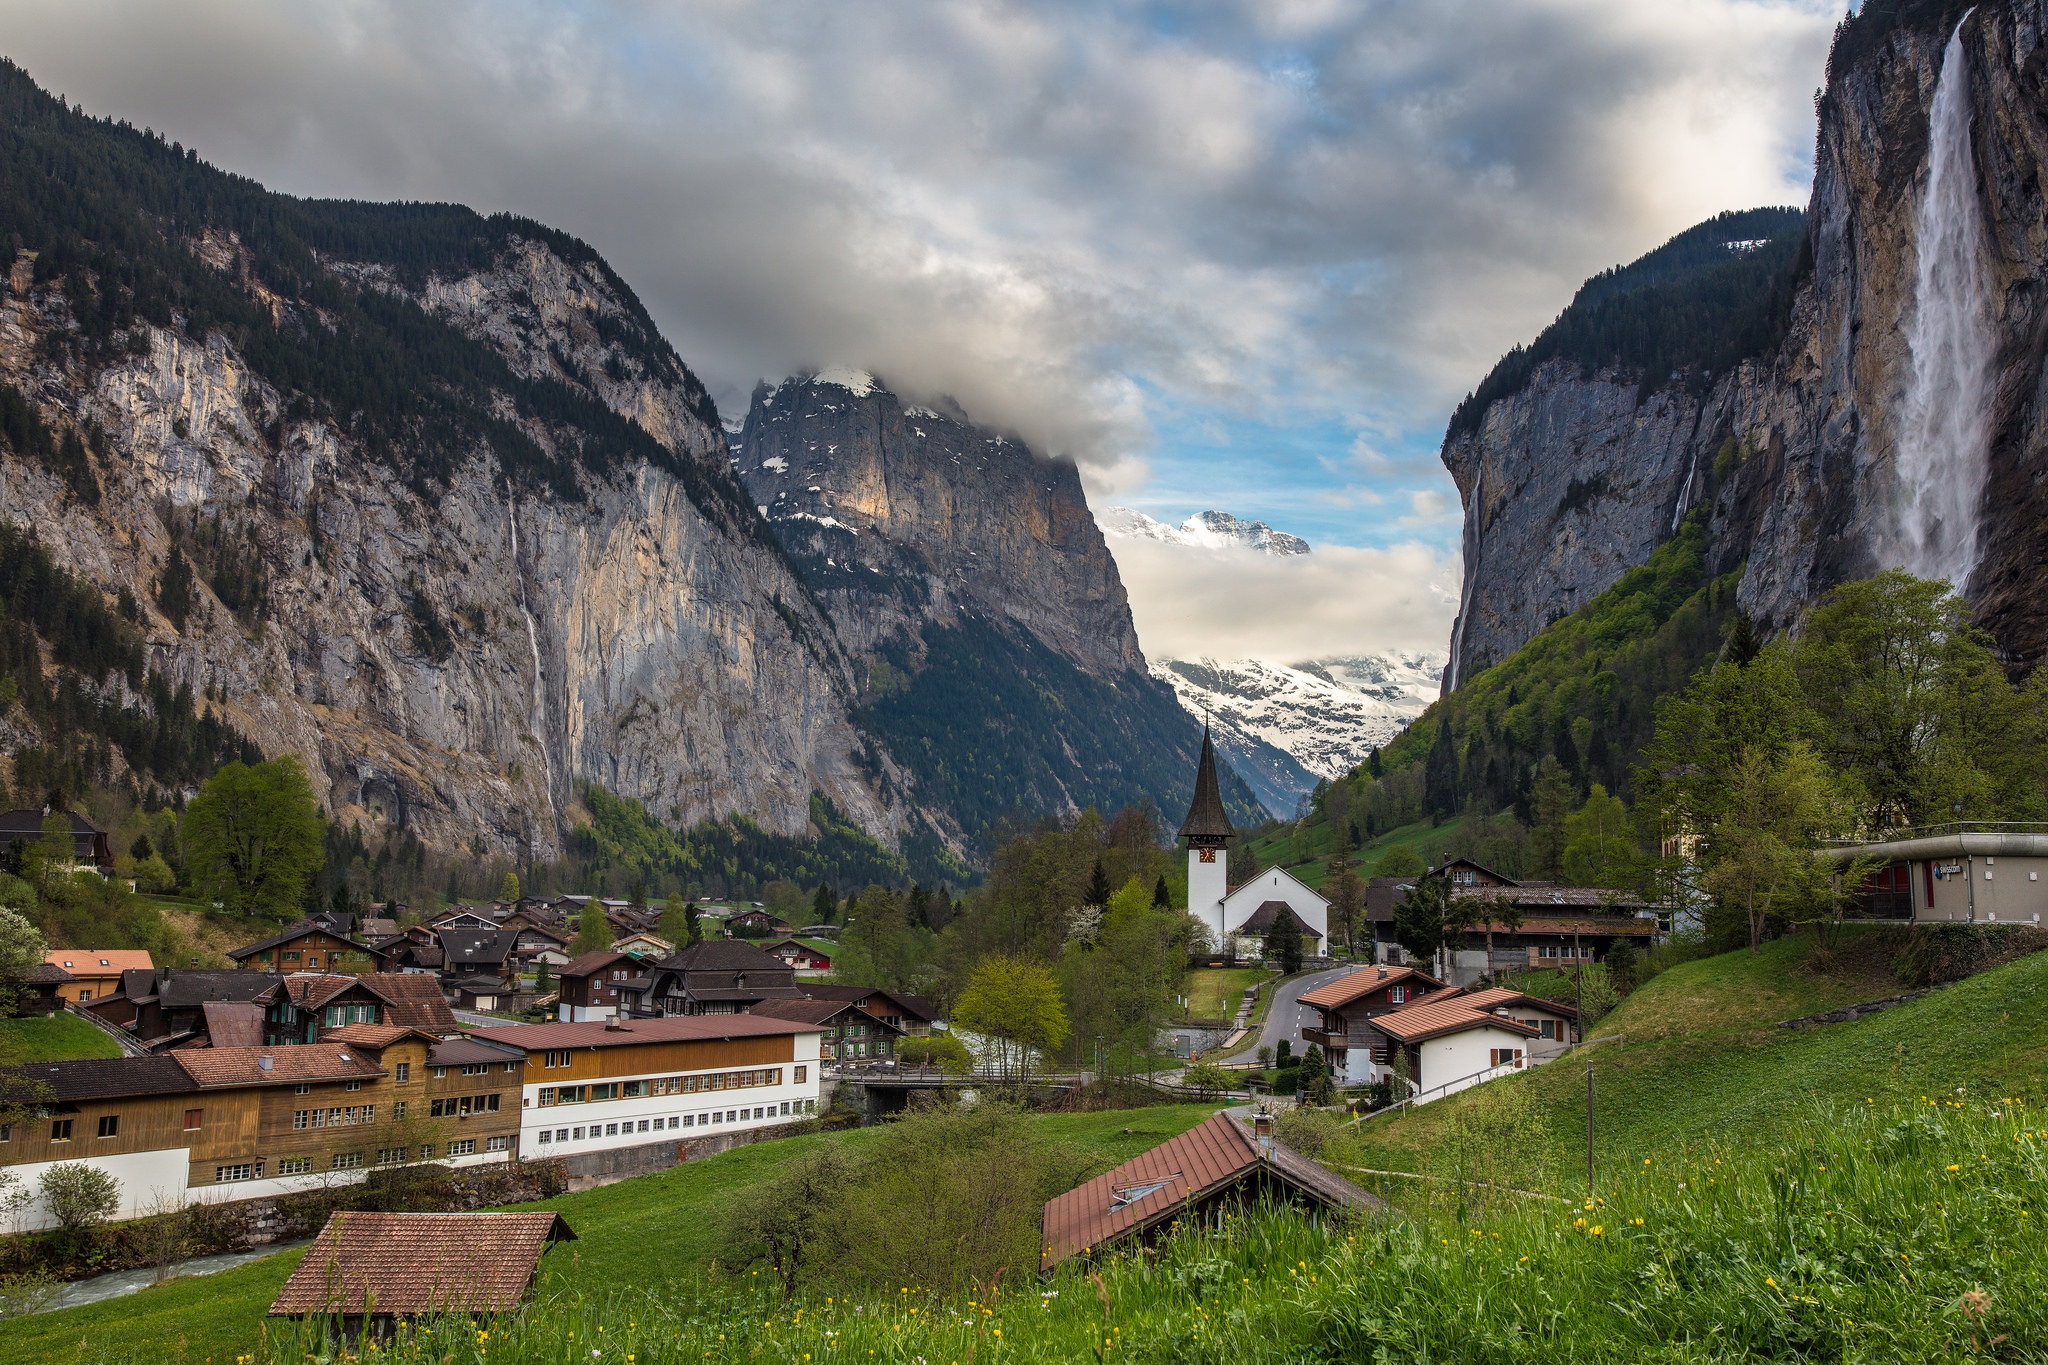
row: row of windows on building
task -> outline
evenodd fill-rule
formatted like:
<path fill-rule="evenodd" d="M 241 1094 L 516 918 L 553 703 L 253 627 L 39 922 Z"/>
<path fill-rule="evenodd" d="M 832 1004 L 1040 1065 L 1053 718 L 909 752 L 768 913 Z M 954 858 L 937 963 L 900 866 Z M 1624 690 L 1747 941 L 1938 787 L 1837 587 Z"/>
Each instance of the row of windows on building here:
<path fill-rule="evenodd" d="M 73 1141 L 75 1120 L 70 1118 L 52 1119 L 49 1140 L 53 1142 Z M 120 1115 L 101 1115 L 96 1120 L 96 1137 L 101 1138 L 113 1138 L 119 1135 Z M 184 1111 L 184 1131 L 201 1131 L 204 1110 L 195 1108 Z M 0 1122 L 0 1144 L 13 1141 L 13 1124 Z"/>
<path fill-rule="evenodd" d="M 258 1160 L 251 1162 L 223 1164 L 216 1167 L 216 1183 L 230 1183 L 263 1178 L 266 1162 Z M 275 1165 L 275 1174 L 280 1177 L 308 1174 L 314 1171 L 314 1159 L 310 1157 L 289 1157 L 279 1159 Z M 327 1169 L 341 1171 L 360 1169 L 366 1165 L 364 1152 L 333 1153 Z M 377 1150 L 376 1161 L 378 1165 L 396 1165 L 412 1160 L 410 1145 Z M 441 1154 L 448 1158 L 475 1155 L 478 1149 L 475 1138 L 447 1142 Z M 510 1135 L 486 1137 L 484 1144 L 485 1152 L 504 1152 L 510 1149 Z M 434 1144 L 421 1144 L 418 1160 L 433 1160 L 436 1150 Z"/>
<path fill-rule="evenodd" d="M 655 1078 L 620 1082 L 603 1082 L 540 1088 L 537 1098 L 540 1106 L 639 1098 L 664 1095 L 708 1092 L 782 1084 L 783 1069 L 779 1067 L 741 1071 Z M 801 1084 L 807 1079 L 807 1066 L 796 1066 L 794 1070 L 795 1082 Z"/>
<path fill-rule="evenodd" d="M 599 1138 L 705 1127 L 787 1116 L 796 1117 L 816 1112 L 816 1100 L 803 1100 L 732 1110 L 649 1119 L 631 1120 L 539 1131 L 537 1143 L 548 1145 Z"/>

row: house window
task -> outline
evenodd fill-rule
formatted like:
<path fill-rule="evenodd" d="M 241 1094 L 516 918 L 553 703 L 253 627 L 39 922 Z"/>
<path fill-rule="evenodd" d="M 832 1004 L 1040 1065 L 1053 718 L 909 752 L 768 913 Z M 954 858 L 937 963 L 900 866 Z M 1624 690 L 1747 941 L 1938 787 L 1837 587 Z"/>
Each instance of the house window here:
<path fill-rule="evenodd" d="M 345 1084 L 345 1089 L 352 1092 L 361 1090 L 362 1085 L 362 1081 L 350 1081 Z"/>
<path fill-rule="evenodd" d="M 538 1141 L 542 1144 L 549 1144 L 552 1140 L 552 1130 L 541 1130 L 538 1135 Z"/>
<path fill-rule="evenodd" d="M 597 1083 L 590 1086 L 590 1098 L 594 1101 L 616 1100 L 619 1096 L 619 1085 L 615 1083 Z"/>
<path fill-rule="evenodd" d="M 555 1130 L 554 1136 L 556 1142 L 565 1142 L 569 1140 L 570 1130 L 565 1128 Z"/>
<path fill-rule="evenodd" d="M 566 1050 L 546 1051 L 544 1058 L 544 1067 L 551 1068 L 566 1067 L 570 1065 L 570 1053 Z"/>
<path fill-rule="evenodd" d="M 291 950 L 283 952 L 282 957 L 284 961 L 297 961 L 301 958 L 298 950 Z"/>
<path fill-rule="evenodd" d="M 464 1064 L 460 1068 L 462 1076 L 473 1076 L 486 1074 L 488 1070 L 488 1064 L 480 1063 Z"/>
<path fill-rule="evenodd" d="M 475 1140 L 456 1140 L 448 1144 L 447 1155 L 451 1157 L 475 1154 Z"/>
<path fill-rule="evenodd" d="M 239 1163 L 216 1167 L 216 1183 L 229 1183 L 249 1180 L 257 1177 L 260 1173 L 260 1163 Z"/>
<path fill-rule="evenodd" d="M 503 1064 L 503 1071 L 508 1074 L 516 1074 L 521 1067 L 521 1063 L 517 1061 L 508 1061 Z"/>
<path fill-rule="evenodd" d="M 118 1136 L 119 1130 L 119 1115 L 104 1115 L 99 1117 L 97 1125 L 97 1136 L 104 1139 Z"/>
<path fill-rule="evenodd" d="M 431 1069 L 431 1075 L 433 1079 L 445 1079 L 448 1074 L 448 1067 L 444 1066 L 436 1066 Z"/>
<path fill-rule="evenodd" d="M 277 1173 L 281 1176 L 309 1173 L 312 1166 L 311 1158 L 304 1157 L 280 1158 L 277 1168 Z"/>
<path fill-rule="evenodd" d="M 1453 884 L 1459 886 L 1472 886 L 1477 885 L 1478 880 L 1476 871 L 1461 868 L 1453 870 L 1451 879 Z"/>
<path fill-rule="evenodd" d="M 648 1081 L 641 1080 L 621 1083 L 620 1090 L 621 1098 L 640 1098 L 648 1096 Z"/>
<path fill-rule="evenodd" d="M 13 1126 L 9 1123 L 0 1123 L 0 1143 L 11 1142 L 12 1138 L 11 1127 Z"/>
<path fill-rule="evenodd" d="M 305 1083 L 299 1083 L 294 1088 L 294 1094 L 302 1096 L 311 1093 L 312 1085 Z"/>
<path fill-rule="evenodd" d="M 486 1151 L 509 1151 L 509 1135 L 499 1135 L 488 1139 L 486 1145 Z"/>
<path fill-rule="evenodd" d="M 405 1119 L 408 1106 L 408 1101 L 398 1101 L 393 1104 L 393 1122 L 401 1121 Z"/>
<path fill-rule="evenodd" d="M 194 1131 L 202 1129 L 203 1109 L 187 1109 L 184 1114 L 184 1121 L 183 1126 L 185 1131 Z"/>
<path fill-rule="evenodd" d="M 610 1123 L 605 1126 L 605 1136 L 615 1136 L 618 1132 L 618 1123 Z"/>
<path fill-rule="evenodd" d="M 573 1131 L 574 1139 L 579 1141 L 584 1139 L 585 1135 L 585 1129 L 578 1125 Z"/>
<path fill-rule="evenodd" d="M 410 1075 L 410 1062 L 398 1062 L 395 1067 L 395 1082 L 400 1083 L 405 1083 L 409 1081 Z"/>
<path fill-rule="evenodd" d="M 1396 985 L 1389 988 L 1388 995 L 1390 1003 L 1398 1004 L 1403 1003 L 1407 1000 L 1407 987 L 1403 985 Z"/>
<path fill-rule="evenodd" d="M 55 1142 L 67 1142 L 72 1140 L 73 1119 L 59 1119 L 52 1122 L 51 1126 L 50 1141 Z"/>
<path fill-rule="evenodd" d="M 337 1170 L 362 1168 L 364 1161 L 363 1154 L 359 1152 L 352 1153 L 337 1153 L 332 1158 L 332 1168 Z"/>
<path fill-rule="evenodd" d="M 794 1082 L 800 1084 L 805 1083 L 807 1078 L 807 1067 L 802 1065 L 794 1067 Z"/>
<path fill-rule="evenodd" d="M 380 1149 L 378 1153 L 378 1164 L 383 1165 L 394 1164 L 406 1160 L 409 1149 L 405 1147 L 387 1149 Z"/>

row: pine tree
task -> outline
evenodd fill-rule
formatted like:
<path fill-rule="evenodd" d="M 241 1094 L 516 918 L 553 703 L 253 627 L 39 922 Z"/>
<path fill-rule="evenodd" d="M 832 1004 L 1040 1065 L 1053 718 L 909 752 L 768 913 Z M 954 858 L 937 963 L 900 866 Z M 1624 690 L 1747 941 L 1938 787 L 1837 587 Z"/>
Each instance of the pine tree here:
<path fill-rule="evenodd" d="M 1102 861 L 1098 856 L 1095 862 L 1084 900 L 1085 904 L 1096 906 L 1106 906 L 1112 893 Z"/>
<path fill-rule="evenodd" d="M 1172 909 L 1170 892 L 1166 879 L 1162 872 L 1157 879 L 1153 893 L 1152 904 L 1154 908 L 1163 909 Z"/>
<path fill-rule="evenodd" d="M 817 924 L 831 924 L 836 914 L 837 904 L 836 897 L 829 883 L 821 882 L 816 889 L 813 900 L 813 914 Z"/>

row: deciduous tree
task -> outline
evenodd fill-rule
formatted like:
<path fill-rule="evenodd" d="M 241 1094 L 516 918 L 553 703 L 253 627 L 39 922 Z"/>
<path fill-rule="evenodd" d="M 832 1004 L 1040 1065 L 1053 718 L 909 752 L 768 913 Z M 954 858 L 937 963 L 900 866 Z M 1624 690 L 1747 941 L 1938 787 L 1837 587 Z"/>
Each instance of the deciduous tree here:
<path fill-rule="evenodd" d="M 954 1007 L 955 1025 L 987 1038 L 995 1046 L 996 1060 L 1005 1077 L 1026 1075 L 1042 1059 L 1049 1057 L 1067 1040 L 1070 1026 L 1064 998 L 1054 974 L 1040 961 L 1004 954 L 991 954 L 977 965 Z"/>
<path fill-rule="evenodd" d="M 208 780 L 188 807 L 180 830 L 191 870 L 207 893 L 233 913 L 287 918 L 300 907 L 306 880 L 322 863 L 323 824 L 315 795 L 296 757 L 288 755 L 257 764 L 229 763 Z"/>

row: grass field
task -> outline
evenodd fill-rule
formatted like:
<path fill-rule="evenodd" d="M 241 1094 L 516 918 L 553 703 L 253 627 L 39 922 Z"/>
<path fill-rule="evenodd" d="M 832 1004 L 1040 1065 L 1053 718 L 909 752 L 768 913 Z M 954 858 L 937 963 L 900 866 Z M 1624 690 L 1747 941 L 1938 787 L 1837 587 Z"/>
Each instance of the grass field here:
<path fill-rule="evenodd" d="M 16 1065 L 38 1062 L 117 1057 L 122 1054 L 116 1042 L 99 1028 L 69 1013 L 61 1013 L 48 1019 L 39 1017 L 0 1019 L 0 1065 Z"/>
<path fill-rule="evenodd" d="M 754 1144 L 663 1172 L 528 1206 L 560 1210 L 579 1238 L 547 1255 L 544 1292 L 595 1295 L 621 1285 L 659 1290 L 690 1285 L 702 1277 L 716 1255 L 734 1197 L 823 1143 L 860 1147 L 875 1130 L 854 1130 Z M 162 1362 L 166 1365 L 227 1365 L 256 1349 L 266 1309 L 302 1254 L 294 1251 L 214 1275 L 177 1280 L 123 1298 L 14 1321 L 0 1327 L 0 1363 Z M 1050 1135 L 1083 1150 L 1103 1169 L 1176 1135 L 1215 1111 L 1213 1106 L 1164 1106 L 1130 1111 L 1042 1116 L 1034 1120 Z"/>
<path fill-rule="evenodd" d="M 1311 888 L 1320 890 L 1328 876 L 1328 825 L 1318 824 L 1307 829 L 1306 861 L 1297 859 L 1291 826 L 1283 826 L 1278 834 L 1251 844 L 1262 866 L 1281 865 Z M 1352 858 L 1362 878 L 1373 875 L 1379 858 L 1389 848 L 1398 845 L 1415 848 L 1432 865 L 1442 860 L 1445 848 L 1463 821 L 1461 817 L 1436 825 L 1423 821 L 1398 828 L 1365 843 Z"/>
<path fill-rule="evenodd" d="M 1189 1019 L 1229 1021 L 1234 1018 L 1245 989 L 1260 984 L 1268 975 L 1262 968 L 1201 968 L 1190 971 L 1187 983 L 1188 1006 L 1184 1017 Z"/>
<path fill-rule="evenodd" d="M 1593 1029 L 1594 1048 L 1596 1142 L 1603 1161 L 1631 1163 L 1690 1142 L 1736 1133 L 1770 1131 L 1803 1105 L 1818 1100 L 1860 1102 L 1871 1095 L 1916 1097 L 1955 1090 L 2038 1096 L 2048 1093 L 2048 954 L 2038 954 L 1955 984 L 1911 1004 L 1854 1021 L 1795 1030 L 1776 1028 L 1775 1023 L 1898 993 L 1898 984 L 1868 966 L 1821 974 L 1808 968 L 1812 940 L 1792 937 L 1769 944 L 1757 956 L 1741 951 L 1684 964 L 1656 976 Z M 1583 1061 L 1574 1058 L 1496 1084 L 1528 1087 L 1570 1169 L 1583 1170 L 1586 1082 Z M 1362 1128 L 1372 1163 L 1414 1171 L 1478 1097 L 1477 1091 Z"/>

